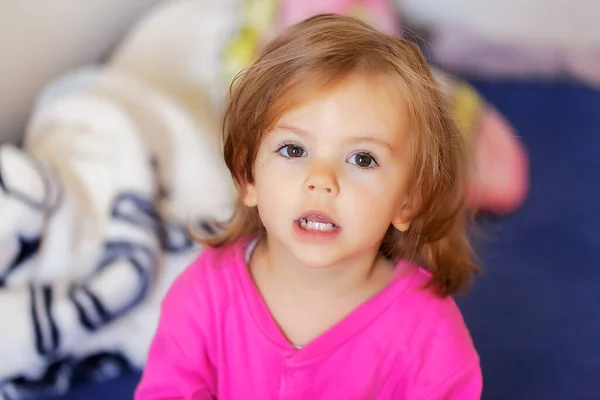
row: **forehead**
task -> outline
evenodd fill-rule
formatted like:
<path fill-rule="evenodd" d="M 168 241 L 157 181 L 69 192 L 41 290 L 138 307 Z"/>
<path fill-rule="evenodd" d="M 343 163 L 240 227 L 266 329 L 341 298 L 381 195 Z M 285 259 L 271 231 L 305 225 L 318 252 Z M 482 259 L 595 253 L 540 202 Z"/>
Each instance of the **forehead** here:
<path fill-rule="evenodd" d="M 320 137 L 341 138 L 366 135 L 395 144 L 408 138 L 408 134 L 410 130 L 410 121 L 407 102 L 402 95 L 398 84 L 394 83 L 382 76 L 351 75 L 345 79 L 327 88 L 313 90 L 308 94 L 303 96 L 304 100 L 283 114 L 277 124 L 296 127 Z"/>

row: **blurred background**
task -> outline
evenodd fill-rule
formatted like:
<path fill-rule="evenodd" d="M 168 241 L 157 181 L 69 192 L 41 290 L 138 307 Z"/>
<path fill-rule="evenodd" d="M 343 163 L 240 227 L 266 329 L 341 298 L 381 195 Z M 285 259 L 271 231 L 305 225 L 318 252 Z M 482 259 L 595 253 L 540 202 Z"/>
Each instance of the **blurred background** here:
<path fill-rule="evenodd" d="M 600 2 L 591 0 L 280 0 L 51 0 L 43 2 L 0 0 L 0 355 L 0 399 L 130 399 L 140 374 L 163 292 L 196 250 L 180 228 L 191 221 L 207 234 L 214 233 L 213 220 L 225 219 L 234 195 L 226 171 L 218 155 L 218 123 L 227 87 L 235 73 L 248 64 L 261 45 L 287 25 L 320 11 L 352 14 L 391 34 L 419 42 L 449 98 L 457 120 L 472 149 L 475 162 L 469 204 L 480 215 L 473 236 L 483 269 L 468 296 L 457 299 L 481 356 L 484 379 L 484 399 L 600 399 L 600 225 L 600 26 Z M 136 234 L 115 240 L 111 226 L 122 223 L 117 206 L 130 199 L 152 223 L 134 223 L 125 229 L 144 231 L 148 240 Z M 140 246 L 156 256 L 140 276 L 125 272 Z"/>

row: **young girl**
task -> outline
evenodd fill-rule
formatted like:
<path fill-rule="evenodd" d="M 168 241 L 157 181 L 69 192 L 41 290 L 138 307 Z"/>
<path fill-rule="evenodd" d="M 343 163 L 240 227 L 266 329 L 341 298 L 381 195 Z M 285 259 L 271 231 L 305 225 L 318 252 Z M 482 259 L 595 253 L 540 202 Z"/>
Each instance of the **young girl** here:
<path fill-rule="evenodd" d="M 451 295 L 468 283 L 475 269 L 465 231 L 467 219 L 464 205 L 467 173 L 465 150 L 438 88 L 419 50 L 407 41 L 388 36 L 350 17 L 318 15 L 293 26 L 267 45 L 254 64 L 233 85 L 224 119 L 224 157 L 240 190 L 242 203 L 229 229 L 178 278 L 164 300 L 160 323 L 149 353 L 146 369 L 136 392 L 135 399 L 479 399 L 482 383 L 478 357 L 467 329 Z"/>

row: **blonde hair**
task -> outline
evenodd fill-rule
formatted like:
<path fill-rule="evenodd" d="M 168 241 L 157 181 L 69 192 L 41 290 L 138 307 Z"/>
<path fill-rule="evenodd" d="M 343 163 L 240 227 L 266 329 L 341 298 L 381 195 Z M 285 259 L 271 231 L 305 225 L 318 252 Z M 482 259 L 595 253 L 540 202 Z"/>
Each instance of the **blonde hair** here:
<path fill-rule="evenodd" d="M 403 233 L 390 226 L 383 239 L 380 252 L 393 259 L 402 258 L 417 262 L 432 273 L 429 285 L 441 296 L 451 295 L 470 283 L 472 273 L 477 271 L 466 230 L 469 219 L 465 205 L 468 165 L 465 146 L 455 124 L 450 116 L 447 101 L 434 79 L 426 62 L 417 46 L 409 41 L 387 35 L 354 18 L 331 14 L 324 14 L 309 18 L 291 27 L 266 45 L 252 66 L 238 75 L 232 84 L 223 120 L 225 161 L 240 190 L 247 183 L 253 182 L 253 166 L 262 137 L 290 107 L 300 103 L 316 90 L 339 82 L 355 73 L 391 77 L 408 103 L 412 129 L 411 138 L 413 172 L 408 191 L 416 207 L 409 230 Z M 240 204 L 237 212 L 225 234 L 206 244 L 216 246 L 228 244 L 243 236 L 265 233 L 257 211 Z"/>

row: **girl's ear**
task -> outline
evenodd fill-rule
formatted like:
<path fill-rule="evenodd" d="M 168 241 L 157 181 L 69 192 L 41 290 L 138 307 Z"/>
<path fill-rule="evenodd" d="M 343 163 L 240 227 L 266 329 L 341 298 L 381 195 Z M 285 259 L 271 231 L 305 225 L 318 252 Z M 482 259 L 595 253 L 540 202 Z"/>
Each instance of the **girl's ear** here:
<path fill-rule="evenodd" d="M 410 221 L 401 217 L 397 217 L 392 220 L 392 225 L 399 231 L 404 232 L 408 230 L 410 226 Z"/>
<path fill-rule="evenodd" d="M 254 185 L 250 183 L 246 183 L 242 185 L 242 198 L 243 202 L 246 206 L 250 208 L 258 206 L 257 205 L 257 199 L 256 190 Z"/>
<path fill-rule="evenodd" d="M 412 216 L 413 208 L 410 202 L 406 201 L 402 206 L 396 213 L 391 222 L 391 223 L 398 231 L 405 232 L 409 229 L 412 221 Z"/>

